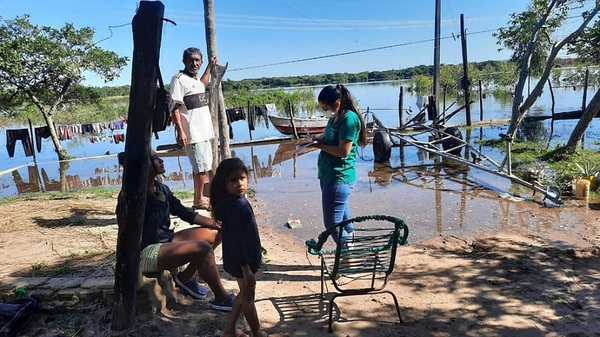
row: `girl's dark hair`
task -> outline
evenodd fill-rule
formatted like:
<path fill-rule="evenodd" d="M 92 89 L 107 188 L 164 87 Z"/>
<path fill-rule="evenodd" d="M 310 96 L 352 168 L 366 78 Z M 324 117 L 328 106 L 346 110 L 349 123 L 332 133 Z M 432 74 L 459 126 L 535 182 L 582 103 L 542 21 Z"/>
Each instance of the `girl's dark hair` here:
<path fill-rule="evenodd" d="M 334 104 L 339 99 L 341 104 L 338 112 L 343 116 L 348 111 L 354 112 L 359 118 L 361 125 L 359 135 L 359 140 L 358 142 L 360 146 L 365 146 L 367 143 L 367 137 L 364 118 L 360 112 L 353 96 L 345 86 L 341 84 L 334 85 L 329 85 L 323 88 L 318 96 L 318 101 L 326 104 L 330 106 Z"/>
<path fill-rule="evenodd" d="M 210 195 L 210 204 L 214 214 L 220 202 L 231 195 L 227 192 L 226 183 L 226 179 L 235 173 L 242 172 L 249 176 L 248 170 L 243 161 L 238 158 L 229 158 L 222 161 L 217 168 L 215 174 L 211 180 Z"/>
<path fill-rule="evenodd" d="M 201 52 L 198 48 L 192 47 L 185 49 L 183 53 L 183 61 L 184 61 L 192 55 L 195 54 L 200 55 L 200 57 L 202 57 L 202 53 Z"/>

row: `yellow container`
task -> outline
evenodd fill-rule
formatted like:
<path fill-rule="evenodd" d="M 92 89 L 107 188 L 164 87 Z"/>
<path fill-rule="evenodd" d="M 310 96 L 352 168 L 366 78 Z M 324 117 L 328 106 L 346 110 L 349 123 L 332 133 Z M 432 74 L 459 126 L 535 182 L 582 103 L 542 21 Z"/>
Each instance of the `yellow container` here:
<path fill-rule="evenodd" d="M 590 181 L 586 179 L 584 179 L 578 178 L 580 179 L 576 179 L 576 185 L 575 194 L 576 198 L 581 199 L 589 199 L 590 185 Z"/>

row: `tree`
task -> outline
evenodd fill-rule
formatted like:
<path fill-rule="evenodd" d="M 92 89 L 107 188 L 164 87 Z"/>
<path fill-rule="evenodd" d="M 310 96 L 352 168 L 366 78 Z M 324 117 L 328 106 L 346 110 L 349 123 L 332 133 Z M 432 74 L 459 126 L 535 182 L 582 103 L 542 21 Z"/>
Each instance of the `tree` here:
<path fill-rule="evenodd" d="M 600 8 L 600 1 L 596 0 L 591 1 L 585 0 L 533 0 L 528 9 L 523 13 L 511 15 L 512 19 L 509 23 L 509 27 L 500 29 L 496 35 L 498 43 L 509 49 L 513 50 L 512 60 L 519 62 L 519 76 L 514 92 L 514 98 L 512 106 L 512 114 L 508 133 L 511 139 L 515 137 L 518 127 L 530 108 L 541 94 L 544 86 L 552 71 L 556 57 L 563 47 L 577 38 L 597 14 Z M 592 2 L 594 7 L 582 13 L 582 21 L 576 29 L 565 37 L 552 42 L 552 34 L 565 22 L 573 5 L 585 6 Z M 525 99 L 523 93 L 527 79 L 532 74 L 540 76 L 530 94 Z"/>
<path fill-rule="evenodd" d="M 38 26 L 30 23 L 29 16 L 25 15 L 11 20 L 4 20 L 0 26 L 0 98 L 0 110 L 9 110 L 20 104 L 32 104 L 41 112 L 50 131 L 52 141 L 59 160 L 68 159 L 68 154 L 62 147 L 55 128 L 52 116 L 64 105 L 81 102 L 90 95 L 82 95 L 81 82 L 85 79 L 84 72 L 92 72 L 101 76 L 106 82 L 117 78 L 128 59 L 113 52 L 101 49 L 93 44 L 94 30 L 89 27 L 78 29 L 68 22 L 60 29 L 44 26 Z"/>
<path fill-rule="evenodd" d="M 569 52 L 577 54 L 580 60 L 590 62 L 598 62 L 600 59 L 600 22 L 598 19 L 591 28 L 586 28 L 579 37 L 572 42 L 568 47 Z M 565 147 L 571 151 L 575 149 L 592 120 L 598 113 L 600 109 L 600 88 L 599 88 L 587 106 L 580 119 L 576 125 Z"/>

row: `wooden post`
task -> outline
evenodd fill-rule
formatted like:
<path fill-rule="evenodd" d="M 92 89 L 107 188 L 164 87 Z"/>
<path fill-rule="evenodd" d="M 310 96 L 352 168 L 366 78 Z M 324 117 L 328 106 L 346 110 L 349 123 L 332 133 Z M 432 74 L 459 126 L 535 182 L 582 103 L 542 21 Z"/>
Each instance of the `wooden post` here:
<path fill-rule="evenodd" d="M 447 88 L 447 84 L 445 84 L 443 88 L 443 93 L 442 100 L 443 98 L 442 107 L 443 107 L 441 112 L 443 121 L 445 119 L 446 107 L 446 102 Z"/>
<path fill-rule="evenodd" d="M 34 139 L 35 135 L 32 126 L 31 120 L 32 119 L 28 118 L 30 137 L 30 146 L 32 150 L 34 162 L 35 165 L 37 165 L 36 152 L 36 150 L 34 146 Z"/>
<path fill-rule="evenodd" d="M 398 107 L 399 111 L 399 128 L 402 128 L 404 124 L 403 119 L 403 110 L 404 112 L 403 105 L 403 86 L 400 86 L 399 97 Z"/>
<path fill-rule="evenodd" d="M 484 120 L 483 119 L 483 98 L 482 85 L 482 81 L 480 80 L 478 81 L 479 91 L 480 115 L 480 121 Z"/>
<path fill-rule="evenodd" d="M 250 117 L 250 108 L 251 110 L 250 100 L 248 100 L 247 111 L 247 120 L 249 132 L 249 139 L 252 140 L 252 130 L 250 126 L 251 122 Z"/>
<path fill-rule="evenodd" d="M 466 33 L 464 25 L 464 14 L 460 14 L 461 38 L 462 53 L 463 65 L 463 77 L 461 82 L 461 86 L 464 91 L 465 104 L 466 120 L 467 126 L 472 126 L 471 120 L 470 101 L 470 81 L 468 75 L 468 65 L 467 48 Z"/>
<path fill-rule="evenodd" d="M 118 229 L 114 291 L 115 301 L 112 317 L 111 330 L 121 331 L 134 326 L 136 316 L 135 309 L 141 239 L 146 201 L 152 115 L 157 85 L 157 64 L 159 59 L 164 9 L 164 5 L 158 1 L 141 1 L 137 12 L 132 20 L 133 40 L 132 75 L 128 116 L 128 126 L 126 136 L 123 181 L 120 198 L 122 207 L 117 215 Z"/>
<path fill-rule="evenodd" d="M 297 139 L 299 138 L 297 132 L 296 125 L 295 127 L 294 117 L 293 106 L 290 99 L 289 101 L 288 99 L 289 113 L 290 121 L 293 131 L 294 138 Z"/>
<path fill-rule="evenodd" d="M 439 113 L 439 107 L 440 85 L 439 81 L 440 73 L 440 57 L 441 49 L 440 51 L 441 27 L 441 0 L 435 0 L 435 10 L 434 33 L 434 64 L 433 87 L 433 95 L 435 98 L 434 106 L 435 110 L 435 118 L 437 118 Z"/>
<path fill-rule="evenodd" d="M 589 77 L 589 69 L 590 68 L 586 69 L 585 76 L 583 92 L 582 105 L 582 113 L 585 112 L 587 104 L 587 93 Z"/>

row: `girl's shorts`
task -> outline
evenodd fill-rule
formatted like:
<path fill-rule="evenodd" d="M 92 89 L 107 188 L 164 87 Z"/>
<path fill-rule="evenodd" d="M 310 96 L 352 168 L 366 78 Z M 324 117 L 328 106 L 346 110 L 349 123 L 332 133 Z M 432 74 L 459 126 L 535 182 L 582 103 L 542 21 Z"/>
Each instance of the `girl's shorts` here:
<path fill-rule="evenodd" d="M 153 244 L 147 246 L 141 251 L 140 258 L 140 263 L 139 268 L 142 273 L 153 273 L 158 272 L 158 252 L 163 243 L 159 243 Z"/>

